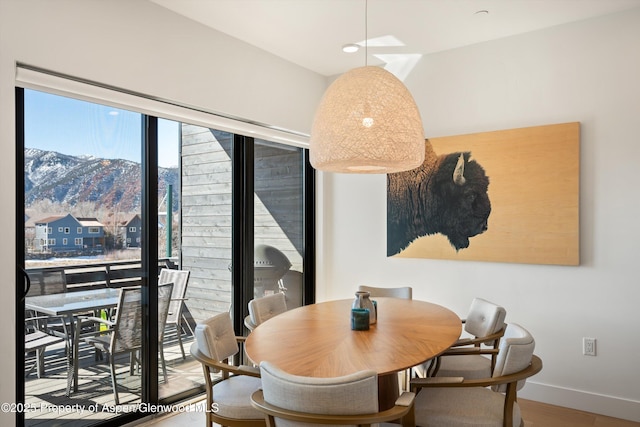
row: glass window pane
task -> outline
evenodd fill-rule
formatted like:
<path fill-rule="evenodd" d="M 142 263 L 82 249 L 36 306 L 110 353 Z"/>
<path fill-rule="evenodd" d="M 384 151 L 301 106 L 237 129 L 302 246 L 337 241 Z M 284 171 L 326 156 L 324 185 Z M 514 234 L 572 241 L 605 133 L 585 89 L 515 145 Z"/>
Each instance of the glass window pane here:
<path fill-rule="evenodd" d="M 194 339 L 193 333 L 199 305 L 200 293 L 207 278 L 194 266 L 202 263 L 194 259 L 190 250 L 184 252 L 182 246 L 183 238 L 182 234 L 183 196 L 181 188 L 184 184 L 186 197 L 183 202 L 199 204 L 191 198 L 202 182 L 195 183 L 191 179 L 198 168 L 194 162 L 200 156 L 193 154 L 194 144 L 193 136 L 199 134 L 212 135 L 207 128 L 201 128 L 163 119 L 158 119 L 158 184 L 159 192 L 158 225 L 158 257 L 164 268 L 171 271 L 160 271 L 159 283 L 173 282 L 172 301 L 167 305 L 162 305 L 162 291 L 159 291 L 159 310 L 167 309 L 165 324 L 159 324 L 160 329 L 158 390 L 160 399 L 168 399 L 180 394 L 203 388 L 204 380 L 200 364 L 194 360 L 189 351 Z M 182 145 L 185 141 L 185 153 L 186 175 L 182 178 Z M 186 245 L 194 245 L 193 230 L 191 235 L 187 232 Z M 188 225 L 193 228 L 193 220 Z"/>
<path fill-rule="evenodd" d="M 173 208 L 179 211 L 179 221 L 174 220 L 174 224 L 178 226 L 179 252 L 172 255 L 179 258 L 179 268 L 190 272 L 183 308 L 181 336 L 186 355 L 184 361 L 176 343 L 177 337 L 174 328 L 168 328 L 163 346 L 174 349 L 165 353 L 167 366 L 183 373 L 178 381 L 174 381 L 169 371 L 169 382 L 165 388 L 160 383 L 160 397 L 164 398 L 197 386 L 202 387 L 204 382 L 201 365 L 189 356 L 189 348 L 194 339 L 192 331 L 196 323 L 220 313 L 229 311 L 233 292 L 230 268 L 232 255 L 232 150 L 233 134 L 186 123 L 180 123 L 180 205 Z"/>
<path fill-rule="evenodd" d="M 31 281 L 31 288 L 25 300 L 27 318 L 40 317 L 36 322 L 25 321 L 25 346 L 32 332 L 63 339 L 42 349 L 43 358 L 39 361 L 34 351 L 25 355 L 27 368 L 36 367 L 24 377 L 26 403 L 34 407 L 45 407 L 53 402 L 62 406 L 81 402 L 86 411 L 65 413 L 62 418 L 56 412 L 26 411 L 26 421 L 70 423 L 90 416 L 87 425 L 102 419 L 117 417 L 118 413 L 101 411 L 102 404 L 115 405 L 109 360 L 113 360 L 120 404 L 141 402 L 141 376 L 129 374 L 133 362 L 134 372 L 140 368 L 139 359 L 131 359 L 129 354 L 138 352 L 141 344 L 140 246 L 124 245 L 130 221 L 140 221 L 141 204 L 141 115 L 129 111 L 31 90 L 25 90 L 25 161 L 24 170 L 25 192 L 25 265 Z M 67 354 L 78 368 L 78 375 L 69 397 L 65 397 L 67 382 Z M 121 288 L 131 286 L 134 290 L 126 301 L 119 298 Z M 111 341 L 111 337 L 119 334 L 127 339 Z M 66 343 L 72 343 L 71 349 L 66 348 Z"/>
<path fill-rule="evenodd" d="M 303 236 L 303 149 L 286 146 L 262 140 L 255 140 L 254 181 L 254 297 L 257 298 L 278 292 L 285 293 L 288 310 L 302 305 L 302 289 L 304 241 Z"/>

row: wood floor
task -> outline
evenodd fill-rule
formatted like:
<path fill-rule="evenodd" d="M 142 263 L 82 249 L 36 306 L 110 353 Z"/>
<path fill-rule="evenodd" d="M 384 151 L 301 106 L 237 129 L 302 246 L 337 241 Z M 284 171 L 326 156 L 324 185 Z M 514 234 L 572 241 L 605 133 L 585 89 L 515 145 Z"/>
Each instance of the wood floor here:
<path fill-rule="evenodd" d="M 640 427 L 640 423 L 628 421 L 582 411 L 521 399 L 519 399 L 522 414 L 526 427 Z"/>
<path fill-rule="evenodd" d="M 522 413 L 526 427 L 640 427 L 640 423 L 623 420 L 590 413 L 537 402 L 519 399 Z M 205 415 L 203 411 L 203 402 L 194 403 L 190 411 L 174 415 L 167 415 L 151 420 L 147 420 L 137 424 L 136 427 L 183 427 L 188 424 L 196 426 L 205 425 Z"/>
<path fill-rule="evenodd" d="M 33 373 L 26 382 L 27 402 L 31 405 L 60 405 L 79 404 L 84 406 L 106 404 L 113 404 L 109 370 L 106 363 L 96 363 L 93 359 L 93 351 L 85 353 L 85 363 L 81 363 L 79 392 L 68 398 L 64 396 L 64 388 L 66 384 L 66 368 L 64 364 L 64 347 L 57 351 L 58 367 L 54 360 L 48 361 L 48 372 L 45 379 L 34 379 Z M 519 399 L 522 413 L 526 427 L 640 427 L 640 423 L 628 421 L 527 400 Z M 203 381 L 200 365 L 192 360 L 182 361 L 179 349 L 176 343 L 170 341 L 171 345 L 165 342 L 165 354 L 168 361 L 171 379 L 165 391 L 164 385 L 160 385 L 160 393 L 170 395 L 177 389 L 188 389 Z M 50 413 L 46 411 L 29 413 L 26 425 L 31 427 L 48 426 L 81 427 L 112 417 L 114 414 L 102 413 Z M 205 426 L 204 395 L 185 405 L 189 408 L 182 413 L 159 415 L 152 419 L 144 419 L 130 426 L 181 427 L 186 425 Z M 122 374 L 119 380 L 119 386 L 132 392 L 122 390 L 121 397 L 123 403 L 139 401 L 140 378 Z M 120 369 L 128 371 L 128 360 Z M 185 345 L 187 349 L 193 338 L 189 337 Z M 50 353 L 52 358 L 56 357 L 56 349 Z"/>

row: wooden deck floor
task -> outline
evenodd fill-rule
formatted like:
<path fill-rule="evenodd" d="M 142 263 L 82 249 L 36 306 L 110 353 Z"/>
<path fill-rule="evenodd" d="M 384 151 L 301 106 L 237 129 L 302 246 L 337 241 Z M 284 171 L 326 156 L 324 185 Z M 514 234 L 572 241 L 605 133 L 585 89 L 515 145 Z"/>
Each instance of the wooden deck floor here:
<path fill-rule="evenodd" d="M 69 397 L 65 396 L 66 384 L 66 359 L 63 345 L 48 347 L 45 362 L 46 372 L 42 379 L 38 379 L 35 370 L 25 380 L 25 402 L 28 410 L 25 415 L 25 426 L 58 426 L 73 427 L 88 426 L 100 421 L 118 416 L 114 411 L 134 410 L 140 402 L 141 376 L 139 372 L 129 375 L 130 364 L 128 356 L 116 357 L 116 364 L 118 391 L 121 406 L 115 408 L 109 366 L 106 360 L 96 361 L 92 347 L 80 345 L 80 356 L 78 392 L 72 392 Z M 189 348 L 194 338 L 190 336 L 182 337 L 187 358 L 183 360 L 175 335 L 166 337 L 164 353 L 167 366 L 168 381 L 164 383 L 161 371 L 159 369 L 159 394 L 161 399 L 184 391 L 203 387 L 204 381 L 201 365 L 189 355 Z M 25 365 L 30 366 L 29 358 Z"/>

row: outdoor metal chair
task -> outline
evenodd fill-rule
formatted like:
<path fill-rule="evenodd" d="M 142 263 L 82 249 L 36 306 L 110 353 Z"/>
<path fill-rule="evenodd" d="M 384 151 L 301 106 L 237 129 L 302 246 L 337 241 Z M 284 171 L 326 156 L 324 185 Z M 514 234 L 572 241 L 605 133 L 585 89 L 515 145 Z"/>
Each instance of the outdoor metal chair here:
<path fill-rule="evenodd" d="M 119 301 L 116 310 L 114 321 L 95 317 L 79 317 L 79 322 L 89 321 L 107 325 L 109 329 L 106 334 L 96 336 L 84 337 L 83 341 L 93 346 L 98 350 L 108 354 L 115 404 L 119 405 L 119 399 L 116 378 L 115 356 L 127 352 L 130 356 L 130 375 L 133 375 L 136 364 L 138 362 L 137 355 L 142 346 L 142 289 L 138 287 L 121 288 Z M 159 338 L 163 336 L 165 324 L 173 283 L 158 285 L 158 326 Z M 166 369 L 163 354 L 160 350 L 162 370 L 166 381 Z M 79 324 L 75 331 L 77 332 L 82 329 Z M 81 338 L 76 335 L 76 339 Z"/>
<path fill-rule="evenodd" d="M 186 358 L 182 340 L 182 334 L 184 314 L 183 312 L 186 299 L 186 292 L 190 275 L 190 271 L 186 270 L 176 270 L 164 268 L 160 271 L 158 284 L 173 283 L 173 290 L 170 301 L 166 320 L 166 324 L 176 326 L 177 337 L 183 359 Z M 162 339 L 159 344 L 162 349 Z"/>
<path fill-rule="evenodd" d="M 38 378 L 42 378 L 45 373 L 45 349 L 50 346 L 64 342 L 65 346 L 66 364 L 67 374 L 68 376 L 70 361 L 70 349 L 69 342 L 66 338 L 66 326 L 64 322 L 61 322 L 65 333 L 65 337 L 49 334 L 41 325 L 41 321 L 50 319 L 50 316 L 44 316 L 40 317 L 29 317 L 25 319 L 25 330 L 24 334 L 25 342 L 25 355 L 35 352 L 35 358 L 33 364 L 26 370 L 25 377 L 29 375 L 36 368 Z"/>
<path fill-rule="evenodd" d="M 27 296 L 48 295 L 50 294 L 65 293 L 67 289 L 66 275 L 64 269 L 60 268 L 54 269 L 47 269 L 31 271 L 28 274 L 30 281 L 30 287 Z"/>

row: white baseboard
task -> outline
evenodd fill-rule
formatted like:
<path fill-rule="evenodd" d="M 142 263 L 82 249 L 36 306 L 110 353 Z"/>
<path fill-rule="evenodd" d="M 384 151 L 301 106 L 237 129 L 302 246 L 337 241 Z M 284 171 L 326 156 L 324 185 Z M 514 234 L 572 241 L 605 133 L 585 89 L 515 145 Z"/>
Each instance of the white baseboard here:
<path fill-rule="evenodd" d="M 518 397 L 525 399 L 556 405 L 612 417 L 633 421 L 640 422 L 640 401 L 636 401 L 617 397 L 586 392 L 585 391 L 563 388 L 546 384 L 537 383 L 528 380 L 522 390 L 518 391 Z"/>

